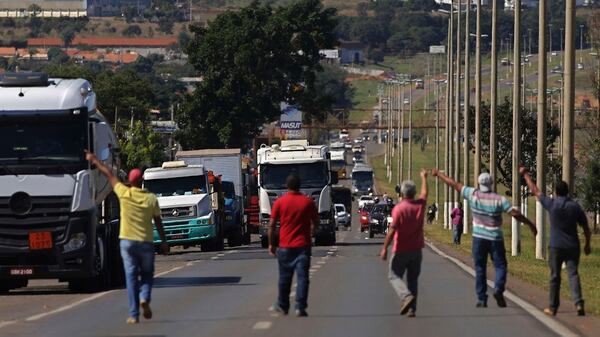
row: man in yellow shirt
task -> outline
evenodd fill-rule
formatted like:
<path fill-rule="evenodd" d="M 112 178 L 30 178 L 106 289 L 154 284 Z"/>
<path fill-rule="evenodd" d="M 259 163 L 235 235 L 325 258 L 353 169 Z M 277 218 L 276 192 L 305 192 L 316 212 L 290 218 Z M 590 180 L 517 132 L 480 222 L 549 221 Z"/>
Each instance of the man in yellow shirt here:
<path fill-rule="evenodd" d="M 109 181 L 120 202 L 120 250 L 123 261 L 130 309 L 128 318 L 126 322 L 130 324 L 135 324 L 139 322 L 139 307 L 141 306 L 144 318 L 149 319 L 153 317 L 150 305 L 154 268 L 153 228 L 152 219 L 158 231 L 162 242 L 161 249 L 164 254 L 168 254 L 169 250 L 161 220 L 160 210 L 156 196 L 142 188 L 142 172 L 138 169 L 134 169 L 129 172 L 128 179 L 131 187 L 127 187 L 114 176 L 109 168 L 105 165 L 92 153 L 86 151 L 86 159 L 98 169 Z"/>

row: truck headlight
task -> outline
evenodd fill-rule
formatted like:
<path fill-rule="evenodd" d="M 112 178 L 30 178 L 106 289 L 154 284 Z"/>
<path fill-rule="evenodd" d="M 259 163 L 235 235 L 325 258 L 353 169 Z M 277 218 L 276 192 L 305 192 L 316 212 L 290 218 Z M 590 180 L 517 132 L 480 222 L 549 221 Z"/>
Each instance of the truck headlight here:
<path fill-rule="evenodd" d="M 207 225 L 213 223 L 212 218 L 212 214 L 213 214 L 212 212 L 207 215 L 206 215 L 199 217 L 198 222 L 201 225 Z"/>
<path fill-rule="evenodd" d="M 380 221 L 377 219 L 373 219 L 372 222 L 376 224 L 379 224 Z"/>
<path fill-rule="evenodd" d="M 63 246 L 63 252 L 70 252 L 81 248 L 85 245 L 86 241 L 86 237 L 87 238 L 85 233 L 78 233 L 71 235 L 71 236 L 68 242 L 64 245 Z"/>

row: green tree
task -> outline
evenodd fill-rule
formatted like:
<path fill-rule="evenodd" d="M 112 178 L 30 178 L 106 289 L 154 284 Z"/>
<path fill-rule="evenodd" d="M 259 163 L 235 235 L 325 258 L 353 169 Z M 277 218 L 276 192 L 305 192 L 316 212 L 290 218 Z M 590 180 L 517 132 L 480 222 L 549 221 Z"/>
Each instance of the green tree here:
<path fill-rule="evenodd" d="M 123 29 L 122 34 L 124 36 L 129 36 L 127 37 L 134 36 L 138 36 L 142 34 L 142 30 L 141 30 L 140 26 L 136 25 L 130 25 Z"/>
<path fill-rule="evenodd" d="M 64 43 L 65 47 L 69 47 L 75 36 L 75 30 L 72 28 L 70 27 L 66 29 L 62 31 L 61 31 L 60 35 Z"/>
<path fill-rule="evenodd" d="M 144 166 L 158 166 L 165 158 L 161 141 L 160 135 L 152 130 L 150 126 L 138 120 L 134 123 L 132 128 L 128 128 L 126 132 L 126 137 L 121 142 L 121 159 L 125 169 L 129 170 L 133 168 L 140 168 Z"/>
<path fill-rule="evenodd" d="M 506 96 L 503 101 L 497 106 L 497 138 L 498 144 L 496 157 L 498 173 L 496 180 L 510 190 L 512 185 L 512 103 Z M 537 144 L 537 121 L 536 112 L 523 107 L 520 124 L 522 136 L 521 141 L 521 158 L 524 165 L 532 170 L 532 175 L 535 175 Z M 482 154 L 484 161 L 489 163 L 489 150 L 490 128 L 489 119 L 490 105 L 482 102 L 481 111 L 481 118 L 482 122 L 481 133 Z M 557 126 L 548 121 L 546 125 L 547 134 L 546 140 L 546 144 L 553 144 L 559 135 L 559 130 Z M 548 175 L 558 177 L 559 173 L 555 171 L 560 169 L 558 161 L 552 162 L 548 160 Z M 471 134 L 474 134 L 474 107 L 470 115 Z M 470 138 L 470 143 L 474 140 Z"/>
<path fill-rule="evenodd" d="M 582 202 L 583 206 L 587 211 L 592 212 L 596 215 L 600 212 L 600 179 L 597 178 L 600 177 L 600 139 L 595 139 L 593 142 L 588 154 L 587 162 L 585 166 L 585 173 L 581 179 L 579 186 L 582 196 Z M 594 232 L 598 233 L 598 225 L 596 220 L 596 216 L 594 216 Z"/>
<path fill-rule="evenodd" d="M 173 33 L 172 30 L 174 26 L 174 23 L 169 18 L 163 17 L 164 18 L 160 18 L 158 24 L 159 31 L 163 32 L 165 34 L 171 34 Z"/>
<path fill-rule="evenodd" d="M 334 9 L 324 9 L 319 0 L 301 0 L 275 10 L 267 4 L 262 4 L 256 1 L 238 11 L 230 11 L 220 15 L 206 28 L 191 27 L 194 36 L 186 50 L 190 62 L 203 78 L 192 96 L 185 101 L 177 116 L 179 130 L 177 138 L 184 148 L 232 146 L 241 146 L 245 139 L 255 135 L 262 124 L 276 119 L 280 113 L 280 101 L 299 105 L 307 117 L 323 117 L 325 110 L 329 108 L 327 100 L 317 90 L 315 84 L 316 72 L 321 70 L 319 50 L 333 46 L 335 38 L 332 32 L 335 26 Z"/>
<path fill-rule="evenodd" d="M 336 65 L 324 64 L 322 72 L 318 72 L 316 77 L 315 86 L 316 90 L 321 93 L 323 97 L 328 98 L 332 107 L 337 108 L 346 108 L 351 106 L 355 92 L 354 88 L 345 81 L 346 77 L 346 73 Z"/>
<path fill-rule="evenodd" d="M 132 22 L 134 17 L 136 17 L 137 13 L 137 10 L 133 7 L 129 6 L 122 8 L 122 15 L 125 19 L 127 23 L 131 23 Z"/>

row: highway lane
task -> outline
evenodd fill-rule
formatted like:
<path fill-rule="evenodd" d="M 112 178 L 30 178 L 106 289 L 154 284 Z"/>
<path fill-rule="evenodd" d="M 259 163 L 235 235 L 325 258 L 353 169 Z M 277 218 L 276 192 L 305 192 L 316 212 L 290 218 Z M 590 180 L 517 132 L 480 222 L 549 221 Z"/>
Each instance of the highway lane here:
<path fill-rule="evenodd" d="M 395 336 L 401 333 L 407 336 L 552 336 L 552 332 L 512 302 L 507 309 L 500 309 L 493 303 L 486 309 L 475 309 L 474 281 L 472 277 L 429 250 L 425 249 L 417 315 L 416 319 L 399 316 L 400 301 L 387 280 L 387 264 L 376 257 L 383 237 L 370 240 L 360 233 L 356 221 L 353 230 L 339 232 L 337 246 L 314 248 L 308 318 L 274 317 L 267 309 L 275 299 L 277 291 L 277 262 L 256 244 L 196 259 L 186 257 L 209 255 L 195 252 L 170 257 L 188 260 L 182 268 L 157 278 L 153 299 L 154 318 L 134 326 L 126 325 L 127 305 L 124 290 L 117 290 L 68 310 L 30 321 L 21 320 L 0 328 L 0 336 L 91 336 L 95 337 L 116 336 L 282 336 Z M 13 296 L 27 302 L 27 296 L 18 294 Z"/>

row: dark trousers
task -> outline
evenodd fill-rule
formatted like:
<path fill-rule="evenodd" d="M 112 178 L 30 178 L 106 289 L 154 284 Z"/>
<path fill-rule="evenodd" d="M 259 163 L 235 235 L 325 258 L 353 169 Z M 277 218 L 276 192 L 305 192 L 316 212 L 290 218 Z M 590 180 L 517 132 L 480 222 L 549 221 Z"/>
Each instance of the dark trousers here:
<path fill-rule="evenodd" d="M 490 254 L 495 270 L 495 293 L 503 293 L 505 289 L 507 270 L 507 264 L 505 248 L 503 241 L 495 241 L 474 237 L 473 238 L 473 243 L 472 250 L 476 274 L 476 293 L 479 301 L 487 303 L 487 258 Z"/>
<path fill-rule="evenodd" d="M 290 306 L 290 302 L 289 298 L 293 276 L 295 271 L 297 278 L 296 301 L 295 309 L 300 310 L 306 310 L 307 304 L 309 285 L 309 272 L 311 257 L 311 247 L 303 247 L 301 248 L 278 248 L 277 254 L 279 269 L 279 287 L 278 304 L 283 310 L 288 311 Z"/>
<path fill-rule="evenodd" d="M 580 257 L 580 247 L 575 247 L 567 249 L 555 248 L 550 248 L 549 255 L 550 279 L 550 309 L 558 309 L 560 302 L 561 271 L 563 262 L 566 264 L 567 274 L 568 276 L 572 299 L 577 304 L 583 304 L 582 294 L 579 274 L 578 273 L 578 268 Z"/>
<path fill-rule="evenodd" d="M 390 261 L 389 280 L 400 299 L 403 300 L 407 295 L 412 295 L 416 298 L 418 293 L 418 279 L 421 270 L 422 256 L 422 250 L 416 251 L 395 253 Z M 414 300 L 412 307 L 413 311 L 416 311 L 416 300 Z M 406 271 L 406 283 L 402 280 Z"/>
<path fill-rule="evenodd" d="M 457 224 L 459 225 L 453 225 L 453 243 L 456 244 L 460 244 L 463 231 L 463 225 L 461 224 Z"/>

